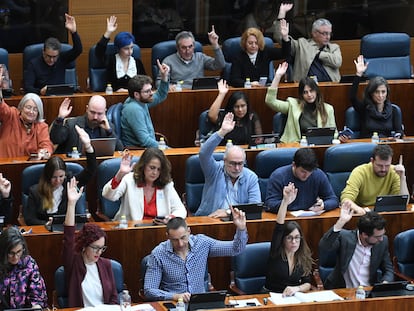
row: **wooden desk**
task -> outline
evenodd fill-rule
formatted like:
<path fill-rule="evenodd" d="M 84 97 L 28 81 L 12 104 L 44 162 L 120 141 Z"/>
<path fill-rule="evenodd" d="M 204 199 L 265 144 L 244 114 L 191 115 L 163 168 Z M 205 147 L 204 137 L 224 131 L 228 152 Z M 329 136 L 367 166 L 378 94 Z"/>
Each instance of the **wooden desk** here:
<path fill-rule="evenodd" d="M 185 147 L 194 146 L 195 133 L 198 128 L 198 119 L 201 112 L 209 108 L 217 95 L 217 90 L 185 90 L 181 92 L 170 92 L 165 102 L 150 110 L 151 115 L 155 129 L 159 132 L 166 134 L 169 140 L 169 144 L 174 147 Z M 390 86 L 391 100 L 402 108 L 406 135 L 414 135 L 414 123 L 409 122 L 414 114 L 414 92 L 411 91 L 414 80 L 401 80 L 389 81 Z M 350 84 L 328 83 L 320 83 L 321 91 L 326 101 L 334 106 L 337 125 L 339 129 L 343 128 L 345 121 L 345 111 L 350 105 L 349 96 Z M 246 92 L 253 108 L 258 114 L 261 120 L 263 131 L 267 133 L 272 133 L 272 119 L 275 112 L 264 103 L 267 88 L 262 87 L 249 89 L 231 88 L 227 97 L 236 90 L 242 90 Z M 60 96 L 41 97 L 44 103 L 45 118 L 49 125 L 57 117 L 60 104 L 64 97 Z M 72 117 L 84 114 L 86 105 L 92 93 L 78 93 L 70 97 L 73 106 Z M 280 85 L 278 98 L 284 99 L 288 97 L 298 97 L 298 89 L 297 84 L 292 83 Z M 107 95 L 103 93 L 97 93 L 106 97 L 109 105 L 123 101 L 128 97 L 126 93 Z M 16 96 L 5 100 L 11 105 L 17 106 L 22 96 Z M 360 86 L 360 96 L 364 87 Z"/>
<path fill-rule="evenodd" d="M 116 223 L 101 223 L 99 225 L 107 231 L 107 241 L 108 249 L 103 256 L 118 260 L 123 265 L 125 282 L 130 290 L 133 300 L 138 302 L 138 296 L 140 273 L 140 262 L 143 257 L 151 252 L 154 247 L 166 239 L 164 226 L 132 227 L 135 222 L 130 222 L 129 229 L 114 229 Z M 34 226 L 32 234 L 26 235 L 26 240 L 31 254 L 37 261 L 47 286 L 48 294 L 50 298 L 54 287 L 53 275 L 58 266 L 62 265 L 61 254 L 63 237 L 62 233 L 50 233 L 42 226 Z M 301 226 L 314 258 L 318 259 L 318 244 L 321 237 L 336 221 L 339 215 L 339 210 L 337 209 L 316 217 L 298 218 L 287 216 L 289 220 L 296 220 Z M 187 221 L 193 234 L 202 233 L 221 240 L 232 240 L 235 232 L 235 227 L 232 222 L 223 222 L 218 219 L 206 217 L 189 217 Z M 263 220 L 248 221 L 249 243 L 270 241 L 274 227 L 276 214 L 263 213 Z M 226 289 L 229 283 L 230 257 L 209 258 L 209 271 L 212 277 L 212 282 L 216 289 Z M 414 221 L 414 212 L 393 212 L 383 214 L 387 222 L 387 234 L 391 243 L 397 233 L 411 228 Z M 358 218 L 354 217 L 346 228 L 354 228 Z"/>

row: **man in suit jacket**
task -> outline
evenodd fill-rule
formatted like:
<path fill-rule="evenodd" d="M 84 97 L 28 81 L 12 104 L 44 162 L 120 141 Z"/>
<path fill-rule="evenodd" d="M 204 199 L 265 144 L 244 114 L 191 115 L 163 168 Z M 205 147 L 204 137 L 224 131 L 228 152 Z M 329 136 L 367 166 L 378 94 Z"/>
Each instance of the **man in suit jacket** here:
<path fill-rule="evenodd" d="M 344 204 L 341 208 L 340 216 L 335 225 L 326 232 L 320 241 L 319 246 L 319 253 L 335 251 L 337 254 L 337 261 L 334 269 L 327 278 L 324 285 L 326 289 L 339 288 L 354 288 L 360 285 L 365 286 L 371 286 L 375 283 L 393 281 L 393 270 L 390 258 L 388 244 L 388 239 L 385 233 L 385 219 L 375 212 L 369 212 L 359 218 L 356 230 L 344 230 L 343 227 L 351 219 L 354 212 L 351 208 L 350 204 Z M 377 270 L 382 271 L 381 276 L 378 275 Z"/>

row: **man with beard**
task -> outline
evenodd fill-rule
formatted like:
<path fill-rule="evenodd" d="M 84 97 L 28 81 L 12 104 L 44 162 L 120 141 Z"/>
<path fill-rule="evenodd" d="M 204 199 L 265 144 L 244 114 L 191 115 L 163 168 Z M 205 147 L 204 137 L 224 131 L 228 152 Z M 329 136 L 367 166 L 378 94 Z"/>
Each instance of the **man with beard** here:
<path fill-rule="evenodd" d="M 393 281 L 393 269 L 390 258 L 389 252 L 388 239 L 385 233 L 385 226 L 386 222 L 384 218 L 375 212 L 369 212 L 359 218 L 357 224 L 357 230 L 346 230 L 342 228 L 352 219 L 353 213 L 350 202 L 342 204 L 339 220 L 325 233 L 319 243 L 319 254 L 335 252 L 337 260 L 336 265 L 334 269 L 325 280 L 324 285 L 324 289 L 343 288 L 355 288 L 359 286 L 371 286 L 376 283 Z M 377 270 L 382 271 L 379 274 Z"/>
<path fill-rule="evenodd" d="M 77 125 L 86 131 L 91 139 L 98 138 L 105 138 L 112 137 L 117 138 L 116 150 L 122 150 L 123 148 L 122 142 L 118 139 L 117 134 L 120 133 L 115 133 L 113 124 L 108 121 L 106 114 L 106 102 L 105 98 L 99 95 L 93 95 L 90 99 L 86 108 L 86 112 L 84 115 L 72 118 L 64 119 L 69 116 L 72 110 L 69 98 L 65 98 L 60 107 L 58 116 L 53 123 L 50 132 L 50 136 L 53 143 L 59 145 L 54 153 L 66 153 L 71 152 L 73 147 L 77 147 L 80 152 L 82 149 L 82 143 L 74 126 Z"/>
<path fill-rule="evenodd" d="M 129 97 L 125 100 L 121 118 L 121 122 L 122 134 L 121 139 L 125 146 L 152 147 L 157 147 L 158 143 L 156 139 L 154 127 L 149 113 L 149 109 L 163 102 L 167 97 L 169 85 L 168 78 L 170 68 L 168 65 L 162 64 L 157 59 L 157 63 L 161 76 L 161 81 L 158 90 L 154 92 L 152 88 L 152 81 L 151 77 L 144 75 L 137 75 L 129 80 L 128 85 L 128 89 Z"/>
<path fill-rule="evenodd" d="M 360 215 L 365 214 L 369 209 L 363 207 L 374 206 L 377 196 L 386 195 L 409 194 L 405 172 L 405 169 L 402 163 L 402 156 L 400 156 L 399 164 L 395 165 L 391 165 L 393 153 L 392 149 L 389 145 L 379 144 L 374 148 L 372 156 L 369 163 L 360 165 L 353 169 L 346 183 L 346 186 L 341 194 L 341 204 L 349 204 L 353 212 Z"/>

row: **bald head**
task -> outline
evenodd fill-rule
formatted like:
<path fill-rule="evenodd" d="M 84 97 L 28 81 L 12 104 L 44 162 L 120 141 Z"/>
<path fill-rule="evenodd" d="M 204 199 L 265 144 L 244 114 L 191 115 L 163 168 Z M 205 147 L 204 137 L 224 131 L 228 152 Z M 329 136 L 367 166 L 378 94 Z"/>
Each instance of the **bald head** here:
<path fill-rule="evenodd" d="M 89 126 L 93 128 L 99 126 L 106 117 L 106 100 L 103 96 L 97 95 L 93 95 L 90 99 L 86 108 L 87 115 Z"/>

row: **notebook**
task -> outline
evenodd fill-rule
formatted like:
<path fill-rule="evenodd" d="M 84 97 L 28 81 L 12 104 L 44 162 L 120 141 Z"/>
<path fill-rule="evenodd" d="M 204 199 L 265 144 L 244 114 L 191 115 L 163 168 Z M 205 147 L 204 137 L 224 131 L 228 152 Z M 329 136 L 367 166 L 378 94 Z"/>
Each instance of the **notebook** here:
<path fill-rule="evenodd" d="M 368 297 L 373 298 L 378 297 L 399 296 L 410 295 L 414 295 L 414 291 L 408 290 L 407 291 L 406 287 L 408 283 L 407 281 L 394 281 L 396 282 L 380 283 L 375 283 L 368 295 Z"/>
<path fill-rule="evenodd" d="M 70 84 L 61 84 L 57 85 L 47 85 L 46 95 L 48 96 L 53 95 L 57 96 L 60 95 L 73 95 L 73 94 L 75 90 L 74 85 Z"/>
<path fill-rule="evenodd" d="M 218 77 L 204 77 L 202 78 L 197 78 L 193 79 L 192 88 L 192 90 L 209 89 L 216 89 L 218 88 L 217 83 L 219 79 Z"/>
<path fill-rule="evenodd" d="M 227 291 L 212 291 L 208 292 L 196 294 L 192 294 L 189 302 L 187 311 L 193 311 L 203 309 L 218 309 L 225 308 L 225 300 Z"/>
<path fill-rule="evenodd" d="M 261 202 L 259 203 L 254 203 L 242 204 L 232 205 L 233 207 L 245 212 L 246 218 L 246 220 L 253 220 L 262 219 L 263 203 Z M 230 215 L 230 220 L 232 220 L 232 215 Z"/>
<path fill-rule="evenodd" d="M 63 225 L 66 215 L 54 215 L 52 216 L 53 220 L 52 225 L 51 224 L 50 229 L 48 227 L 47 229 L 52 232 L 63 232 Z M 83 226 L 88 220 L 87 214 L 76 214 L 75 216 L 76 230 L 80 230 Z"/>
<path fill-rule="evenodd" d="M 335 127 L 327 127 L 323 128 L 315 127 L 311 127 L 307 129 L 306 136 L 309 145 L 328 145 L 332 144 L 332 142 L 334 135 L 335 131 Z"/>
<path fill-rule="evenodd" d="M 379 212 L 404 211 L 406 211 L 407 207 L 408 197 L 408 195 L 383 195 L 377 197 L 375 202 L 374 211 Z"/>
<path fill-rule="evenodd" d="M 107 137 L 109 138 L 101 138 L 91 139 L 91 144 L 94 149 L 95 153 L 95 156 L 99 157 L 100 156 L 113 156 L 115 150 L 116 144 L 116 140 L 118 139 L 111 137 Z M 82 154 L 85 154 L 85 150 L 83 150 Z"/>
<path fill-rule="evenodd" d="M 280 137 L 278 133 L 270 133 L 272 134 L 267 134 L 251 135 L 251 137 L 249 147 L 251 149 L 277 148 L 277 143 L 280 143 Z"/>

